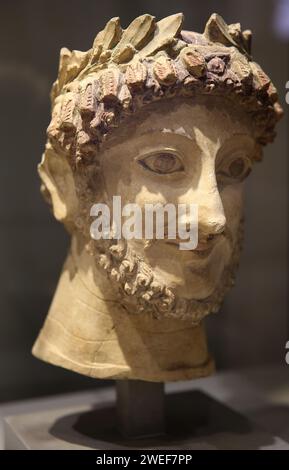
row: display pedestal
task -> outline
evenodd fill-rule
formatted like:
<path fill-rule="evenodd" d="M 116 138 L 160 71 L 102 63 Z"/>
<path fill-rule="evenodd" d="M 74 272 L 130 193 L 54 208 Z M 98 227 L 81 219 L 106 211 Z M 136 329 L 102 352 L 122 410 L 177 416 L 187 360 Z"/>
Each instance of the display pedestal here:
<path fill-rule="evenodd" d="M 96 449 L 100 450 L 125 449 L 289 449 L 289 445 L 285 439 L 263 427 L 250 418 L 250 414 L 256 415 L 257 406 L 264 408 L 267 401 L 252 388 L 237 374 L 228 374 L 184 383 L 170 384 L 166 388 L 165 403 L 166 433 L 159 436 L 135 439 L 123 437 L 118 430 L 118 422 L 115 392 L 112 388 L 96 390 L 94 394 L 90 393 L 79 393 L 69 396 L 65 405 L 65 396 L 48 399 L 49 404 L 45 410 L 45 400 L 36 401 L 34 412 L 31 402 L 25 413 L 4 418 L 5 449 Z"/>

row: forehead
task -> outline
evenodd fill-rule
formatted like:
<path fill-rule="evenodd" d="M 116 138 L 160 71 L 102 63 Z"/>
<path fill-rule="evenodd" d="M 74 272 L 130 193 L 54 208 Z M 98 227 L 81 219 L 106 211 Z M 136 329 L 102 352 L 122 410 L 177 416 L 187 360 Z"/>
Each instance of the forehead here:
<path fill-rule="evenodd" d="M 128 118 L 119 128 L 115 130 L 107 142 L 110 147 L 111 142 L 120 143 L 123 141 L 131 143 L 133 139 L 137 139 L 142 136 L 146 136 L 149 140 L 151 133 L 158 133 L 163 136 L 166 134 L 173 134 L 182 135 L 192 140 L 197 140 L 205 138 L 221 145 L 229 139 L 237 138 L 241 135 L 247 136 L 250 140 L 254 141 L 253 127 L 250 118 L 223 98 L 203 96 L 198 98 L 179 98 L 163 99 L 148 105 L 132 117 Z"/>

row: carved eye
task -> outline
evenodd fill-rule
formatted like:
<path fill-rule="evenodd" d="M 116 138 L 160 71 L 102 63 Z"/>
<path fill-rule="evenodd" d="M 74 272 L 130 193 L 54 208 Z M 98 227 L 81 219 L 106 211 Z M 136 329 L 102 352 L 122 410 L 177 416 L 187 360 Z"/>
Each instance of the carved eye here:
<path fill-rule="evenodd" d="M 146 169 L 154 172 L 160 174 L 169 174 L 185 170 L 183 164 L 181 160 L 176 154 L 169 152 L 160 152 L 158 153 L 152 154 L 138 160 L 138 163 Z"/>
<path fill-rule="evenodd" d="M 219 173 L 223 178 L 239 182 L 243 181 L 249 174 L 251 172 L 252 166 L 251 160 L 247 157 L 243 156 L 242 157 L 238 157 L 232 160 L 231 160 L 220 168 Z"/>

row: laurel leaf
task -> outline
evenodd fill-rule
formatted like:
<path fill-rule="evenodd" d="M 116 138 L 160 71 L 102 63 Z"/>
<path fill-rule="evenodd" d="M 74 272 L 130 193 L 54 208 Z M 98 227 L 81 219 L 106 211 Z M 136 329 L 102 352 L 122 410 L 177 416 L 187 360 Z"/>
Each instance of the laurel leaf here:
<path fill-rule="evenodd" d="M 71 56 L 71 51 L 63 46 L 60 51 L 59 65 L 58 76 L 58 90 L 61 90 L 65 82 L 68 62 Z"/>
<path fill-rule="evenodd" d="M 184 18 L 182 12 L 165 18 L 156 23 L 155 33 L 152 39 L 137 55 L 141 58 L 152 55 L 161 49 L 165 48 L 167 45 L 171 44 L 173 40 L 181 31 Z"/>
<path fill-rule="evenodd" d="M 122 36 L 123 31 L 120 25 L 120 18 L 118 17 L 113 17 L 107 24 L 104 30 L 103 43 L 103 50 L 111 49 L 115 47 L 116 45 L 120 40 Z"/>
<path fill-rule="evenodd" d="M 209 41 L 216 42 L 220 43 L 226 46 L 231 46 L 238 47 L 237 43 L 234 40 L 229 31 L 229 26 L 225 22 L 221 16 L 215 13 L 213 13 L 207 22 L 205 27 L 204 34 Z"/>
<path fill-rule="evenodd" d="M 244 46 L 249 55 L 250 53 L 251 55 L 252 38 L 252 34 L 251 30 L 244 30 L 242 33 L 243 40 Z"/>
<path fill-rule="evenodd" d="M 66 48 L 62 48 L 60 52 L 59 70 L 58 75 L 58 79 L 55 83 L 53 88 L 53 92 L 51 96 L 52 102 L 53 102 L 55 98 L 61 91 L 64 85 L 71 81 L 75 79 L 79 72 L 85 68 L 88 62 L 90 54 L 90 51 L 84 52 L 76 50 L 71 51 Z"/>
<path fill-rule="evenodd" d="M 106 50 L 114 48 L 121 38 L 122 34 L 122 29 L 120 25 L 120 17 L 115 17 L 108 21 L 108 22 L 103 30 L 97 34 L 93 44 L 93 50 L 91 58 L 91 63 L 95 63 L 98 59 L 101 53 Z"/>
<path fill-rule="evenodd" d="M 123 53 L 124 50 L 128 50 L 129 48 L 138 50 L 145 46 L 151 37 L 153 32 L 155 28 L 155 18 L 149 14 L 145 14 L 138 17 L 134 20 L 132 22 L 124 32 L 119 42 L 112 55 L 112 58 L 116 63 L 123 62 L 123 60 L 118 60 L 122 57 L 126 57 L 126 54 Z"/>

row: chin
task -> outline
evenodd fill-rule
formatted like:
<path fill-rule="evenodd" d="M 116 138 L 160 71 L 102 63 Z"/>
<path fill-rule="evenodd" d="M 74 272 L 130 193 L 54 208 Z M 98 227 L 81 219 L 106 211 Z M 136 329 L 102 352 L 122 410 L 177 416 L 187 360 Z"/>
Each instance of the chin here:
<path fill-rule="evenodd" d="M 224 274 L 224 270 L 216 277 L 210 278 L 207 272 L 202 275 L 194 273 L 188 274 L 183 281 L 179 286 L 170 286 L 173 288 L 175 287 L 175 290 L 178 295 L 185 298 L 189 300 L 203 300 L 208 298 L 214 294 L 222 280 Z"/>
<path fill-rule="evenodd" d="M 219 255 L 214 257 L 213 256 L 203 260 L 191 263 L 186 266 L 182 266 L 182 276 L 179 276 L 178 282 L 177 282 L 169 287 L 175 288 L 176 294 L 189 300 L 203 300 L 208 298 L 214 294 L 222 283 L 226 270 L 226 266 L 232 265 L 232 254 L 222 252 L 222 256 Z"/>

